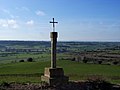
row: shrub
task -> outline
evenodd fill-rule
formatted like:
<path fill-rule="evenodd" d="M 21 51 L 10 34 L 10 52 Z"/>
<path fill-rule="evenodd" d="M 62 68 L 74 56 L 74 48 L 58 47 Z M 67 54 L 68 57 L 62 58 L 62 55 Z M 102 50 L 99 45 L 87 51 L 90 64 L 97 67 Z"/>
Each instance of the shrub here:
<path fill-rule="evenodd" d="M 116 65 L 120 62 L 117 61 L 114 61 L 113 64 Z"/>
<path fill-rule="evenodd" d="M 24 60 L 20 60 L 19 62 L 24 62 Z"/>
<path fill-rule="evenodd" d="M 2 82 L 0 86 L 5 87 L 9 87 L 10 85 L 10 84 L 6 82 Z M 1 89 L 0 88 L 0 90 L 1 90 Z"/>
<path fill-rule="evenodd" d="M 29 62 L 33 62 L 33 59 L 32 58 L 28 58 L 27 61 Z"/>
<path fill-rule="evenodd" d="M 72 58 L 71 61 L 75 61 L 75 58 Z"/>
<path fill-rule="evenodd" d="M 87 63 L 89 61 L 85 59 L 84 61 L 83 59 L 83 63 Z"/>
<path fill-rule="evenodd" d="M 82 63 L 87 63 L 88 62 L 88 58 L 86 57 L 84 57 L 82 61 L 84 62 Z"/>
<path fill-rule="evenodd" d="M 98 64 L 102 64 L 102 63 L 101 59 L 99 62 L 98 60 Z"/>

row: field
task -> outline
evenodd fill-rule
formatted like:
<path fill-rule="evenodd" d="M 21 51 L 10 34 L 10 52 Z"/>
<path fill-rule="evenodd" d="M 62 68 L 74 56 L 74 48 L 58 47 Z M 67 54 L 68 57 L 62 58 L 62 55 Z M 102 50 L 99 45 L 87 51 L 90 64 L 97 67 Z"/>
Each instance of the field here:
<path fill-rule="evenodd" d="M 85 80 L 89 78 L 99 78 L 104 79 L 113 83 L 120 83 L 120 67 L 118 66 L 103 65 L 87 64 L 80 63 L 76 62 L 61 60 L 60 59 L 57 63 L 59 67 L 63 67 L 64 69 L 65 75 L 69 76 L 70 80 Z M 11 64 L 11 63 L 8 64 L 4 64 L 0 65 L 0 82 L 4 82 L 2 81 L 9 82 L 23 82 L 21 83 L 26 82 L 40 82 L 40 76 L 43 74 L 44 70 L 45 67 L 49 67 L 50 65 L 50 61 L 42 61 L 38 62 L 24 62 Z"/>
<path fill-rule="evenodd" d="M 118 42 L 58 42 L 57 47 L 57 63 L 58 67 L 63 67 L 64 69 L 65 75 L 69 76 L 70 80 L 78 81 L 80 80 L 95 79 L 99 78 L 100 79 L 104 79 L 110 82 L 115 83 L 120 83 L 120 43 Z M 46 67 L 50 67 L 50 42 L 48 41 L 0 41 L 0 83 L 5 82 L 18 82 L 22 83 L 29 82 L 35 82 L 33 83 L 41 82 L 41 75 L 43 75 L 45 66 Z M 27 62 L 27 59 L 31 57 L 33 60 L 33 62 Z M 84 58 L 88 62 L 84 63 L 83 63 Z M 99 65 L 98 61 L 103 61 Z M 20 60 L 24 60 L 24 62 L 20 62 Z M 112 63 L 117 61 L 117 64 Z"/>

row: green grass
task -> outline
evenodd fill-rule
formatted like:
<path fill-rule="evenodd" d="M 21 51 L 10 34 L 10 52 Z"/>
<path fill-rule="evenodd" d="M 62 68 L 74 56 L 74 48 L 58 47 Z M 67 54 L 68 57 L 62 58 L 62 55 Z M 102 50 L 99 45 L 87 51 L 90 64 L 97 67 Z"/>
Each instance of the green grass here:
<path fill-rule="evenodd" d="M 69 76 L 70 80 L 86 80 L 88 78 L 97 78 L 95 77 L 103 78 L 113 83 L 120 83 L 120 66 L 110 65 L 106 65 L 90 64 L 85 64 L 76 62 L 60 60 L 58 61 L 57 62 L 58 67 L 63 67 L 64 69 L 65 75 Z M 37 62 L 28 62 L 16 63 L 0 64 L 0 75 L 5 74 L 33 74 L 33 76 L 27 77 L 29 76 L 0 76 L 0 82 L 6 81 L 9 82 L 14 82 L 12 81 L 19 82 L 39 82 L 40 80 L 40 76 L 34 76 L 34 74 L 38 73 L 40 74 L 44 73 L 44 69 L 45 67 L 49 67 L 50 65 L 50 61 L 41 61 Z"/>
<path fill-rule="evenodd" d="M 85 64 L 76 62 L 66 61 L 65 62 L 63 61 L 58 63 L 60 64 L 59 65 L 63 67 L 66 73 L 70 78 L 72 80 L 78 80 L 90 78 L 101 78 L 111 81 L 115 83 L 120 83 L 120 66 L 110 65 L 106 65 L 90 64 Z"/>
<path fill-rule="evenodd" d="M 19 60 L 23 59 L 24 60 L 28 60 L 26 59 L 30 57 L 33 58 L 34 61 L 43 61 L 50 60 L 51 56 L 50 53 L 22 53 L 20 54 L 13 54 L 13 56 L 0 57 L 0 65 L 2 63 L 6 64 L 4 63 L 18 62 L 19 62 Z M 57 59 L 60 60 L 60 59 L 65 57 L 66 58 L 71 56 L 68 54 L 63 54 L 59 53 L 61 54 L 57 54 Z"/>
<path fill-rule="evenodd" d="M 44 54 L 38 53 L 23 53 L 21 54 L 14 54 L 10 56 L 2 57 L 0 57 L 0 64 L 3 63 L 8 63 L 15 62 L 19 62 L 19 60 L 23 59 L 24 60 L 28 60 L 26 59 L 30 57 L 33 58 L 34 61 L 43 61 L 51 59 L 50 58 L 50 53 L 42 53 Z"/>
<path fill-rule="evenodd" d="M 44 71 L 44 68 L 45 66 L 49 66 L 50 62 L 46 61 L 47 62 L 42 61 L 40 62 L 24 62 L 16 63 L 2 64 L 0 66 L 0 74 L 29 74 L 36 73 L 40 73 Z"/>
<path fill-rule="evenodd" d="M 41 77 L 33 77 L 19 76 L 15 76 L 17 77 L 11 76 L 2 76 L 4 77 L 0 77 L 0 83 L 5 82 L 11 83 L 11 82 L 24 83 L 30 83 L 28 82 L 33 83 L 37 83 L 41 81 Z"/>

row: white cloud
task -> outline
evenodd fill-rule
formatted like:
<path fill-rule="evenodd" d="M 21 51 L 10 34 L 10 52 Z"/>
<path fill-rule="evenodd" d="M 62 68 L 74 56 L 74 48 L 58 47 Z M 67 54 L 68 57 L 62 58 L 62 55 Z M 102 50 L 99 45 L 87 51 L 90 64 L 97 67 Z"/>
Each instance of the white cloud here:
<path fill-rule="evenodd" d="M 42 11 L 38 10 L 37 12 L 36 10 L 36 15 L 41 16 L 45 16 L 46 14 Z"/>
<path fill-rule="evenodd" d="M 3 27 L 11 28 L 15 29 L 19 27 L 19 25 L 18 25 L 16 20 L 11 19 L 5 20 L 7 19 L 0 19 L 0 26 Z"/>
<path fill-rule="evenodd" d="M 16 24 L 16 21 L 12 19 L 10 20 L 8 20 L 8 24 L 12 24 L 10 25 Z"/>
<path fill-rule="evenodd" d="M 30 9 L 26 7 L 22 7 L 22 10 L 29 11 L 30 11 Z"/>
<path fill-rule="evenodd" d="M 13 18 L 17 17 L 15 16 L 7 9 L 2 9 L 2 12 L 6 14 L 12 18 Z"/>
<path fill-rule="evenodd" d="M 8 27 L 8 24 L 2 24 L 2 27 Z"/>
<path fill-rule="evenodd" d="M 3 12 L 9 14 L 10 14 L 10 11 L 6 9 L 2 9 Z"/>
<path fill-rule="evenodd" d="M 21 11 L 29 11 L 31 10 L 27 7 L 17 7 L 14 9 Z"/>
<path fill-rule="evenodd" d="M 34 21 L 32 20 L 28 21 L 27 20 L 26 24 L 32 26 L 34 25 Z"/>
<path fill-rule="evenodd" d="M 15 24 L 11 27 L 15 29 L 19 27 L 18 24 Z"/>
<path fill-rule="evenodd" d="M 16 20 L 10 19 L 12 20 L 9 20 L 7 21 L 9 26 L 15 29 L 16 28 L 18 28 L 18 24 L 17 24 Z"/>
<path fill-rule="evenodd" d="M 8 27 L 8 25 L 7 20 L 3 19 L 0 19 L 0 26 L 3 27 Z"/>

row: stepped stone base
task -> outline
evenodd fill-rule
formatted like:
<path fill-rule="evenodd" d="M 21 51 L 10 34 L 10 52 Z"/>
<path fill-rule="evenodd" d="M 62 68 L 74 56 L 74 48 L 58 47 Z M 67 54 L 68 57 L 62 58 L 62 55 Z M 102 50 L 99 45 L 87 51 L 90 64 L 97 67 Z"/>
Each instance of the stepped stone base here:
<path fill-rule="evenodd" d="M 64 77 L 64 73 L 63 68 L 45 68 L 44 75 L 45 76 L 41 76 L 41 81 L 44 81 L 51 85 L 54 85 L 66 83 L 69 81 L 69 77 L 65 76 Z"/>

